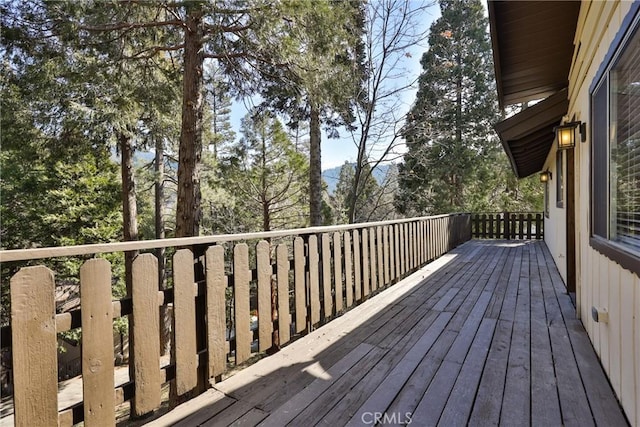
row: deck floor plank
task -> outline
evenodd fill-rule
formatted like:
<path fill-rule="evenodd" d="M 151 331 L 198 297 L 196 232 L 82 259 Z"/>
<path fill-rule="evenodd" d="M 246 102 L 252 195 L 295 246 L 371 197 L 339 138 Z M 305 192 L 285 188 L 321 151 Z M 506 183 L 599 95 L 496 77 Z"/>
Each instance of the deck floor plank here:
<path fill-rule="evenodd" d="M 508 361 L 500 424 L 505 426 L 526 425 L 530 423 L 531 410 L 530 405 L 531 394 L 530 327 L 530 275 L 529 252 L 528 247 L 523 249 L 516 298 L 516 308 L 512 333 L 511 346 Z"/>
<path fill-rule="evenodd" d="M 553 357 L 547 323 L 557 315 L 549 315 L 549 311 L 545 305 L 541 277 L 540 250 L 530 252 L 530 261 L 533 274 L 531 281 L 531 405 L 531 425 L 561 425 L 562 419 L 553 362 Z"/>
<path fill-rule="evenodd" d="M 264 359 L 217 384 L 212 389 L 153 421 L 149 425 L 292 425 L 371 425 L 376 414 L 387 417 L 377 420 L 379 425 L 459 425 L 626 425 L 626 421 L 570 299 L 545 243 L 533 241 L 474 240 L 458 247 L 399 282 L 371 297 L 340 317 L 286 346 L 278 353 Z"/>
<path fill-rule="evenodd" d="M 322 420 L 323 425 L 331 425 L 329 420 L 333 415 L 341 414 L 342 424 L 346 423 L 367 399 L 372 392 L 380 385 L 409 350 L 426 332 L 435 320 L 437 313 L 433 312 L 425 317 L 411 328 L 397 343 L 392 349 L 386 350 L 384 355 L 373 368 L 365 372 L 358 382 L 350 384 L 348 388 L 344 388 L 337 394 L 330 390 L 328 394 L 317 400 L 298 418 L 300 425 L 306 425 L 305 420 Z"/>

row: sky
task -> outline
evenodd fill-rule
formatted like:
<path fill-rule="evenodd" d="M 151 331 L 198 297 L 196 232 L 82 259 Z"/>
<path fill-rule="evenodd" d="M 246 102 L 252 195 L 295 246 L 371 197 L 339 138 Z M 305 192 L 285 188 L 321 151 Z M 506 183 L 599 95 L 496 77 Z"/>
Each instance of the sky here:
<path fill-rule="evenodd" d="M 329 139 L 323 131 L 321 148 L 322 154 L 322 170 L 340 166 L 346 162 L 354 162 L 357 155 L 357 149 L 355 145 L 344 129 L 339 129 L 340 138 L 336 139 Z M 413 81 L 418 77 L 421 71 L 420 60 L 427 47 L 426 42 L 421 46 L 415 46 L 409 49 L 405 57 L 403 66 L 410 71 L 404 78 L 408 81 Z M 240 121 L 247 111 L 246 103 L 241 101 L 235 101 L 232 107 L 231 122 L 239 138 Z M 440 16 L 439 6 L 436 4 L 425 11 L 423 25 L 425 30 L 428 30 L 432 22 Z M 398 111 L 398 113 L 404 114 L 408 112 L 415 98 L 417 87 L 405 92 L 402 99 L 402 105 L 403 111 Z M 416 4 L 419 2 L 414 0 Z"/>

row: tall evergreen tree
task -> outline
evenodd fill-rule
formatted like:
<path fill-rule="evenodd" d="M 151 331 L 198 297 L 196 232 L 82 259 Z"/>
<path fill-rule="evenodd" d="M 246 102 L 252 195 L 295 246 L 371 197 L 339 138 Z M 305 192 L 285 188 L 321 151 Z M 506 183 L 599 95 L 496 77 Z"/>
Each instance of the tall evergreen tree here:
<path fill-rule="evenodd" d="M 321 174 L 321 127 L 329 128 L 329 134 L 335 134 L 336 127 L 342 125 L 350 127 L 355 118 L 353 113 L 356 103 L 362 101 L 362 84 L 366 73 L 362 40 L 364 21 L 364 2 L 360 0 L 340 1 L 324 0 L 308 1 L 288 2 L 283 10 L 291 42 L 283 51 L 286 67 L 274 67 L 273 74 L 278 75 L 278 79 L 264 81 L 262 95 L 269 107 L 284 113 L 290 117 L 292 126 L 296 126 L 303 121 L 309 123 L 309 155 L 310 159 L 309 180 L 310 224 L 316 226 L 326 223 L 323 184 Z"/>
<path fill-rule="evenodd" d="M 441 17 L 431 25 L 429 40 L 429 49 L 423 56 L 421 62 L 423 71 L 419 79 L 419 88 L 415 102 L 408 116 L 403 132 L 408 150 L 399 171 L 399 182 L 400 190 L 396 200 L 397 210 L 406 214 L 440 213 L 470 209 L 470 193 L 487 192 L 487 185 L 477 185 L 477 179 L 482 170 L 493 167 L 498 151 L 498 143 L 491 127 L 499 117 L 497 104 L 487 19 L 484 15 L 482 3 L 478 0 L 440 0 Z"/>
<path fill-rule="evenodd" d="M 243 136 L 236 146 L 235 154 L 231 160 L 232 165 L 227 167 L 226 186 L 235 188 L 235 204 L 237 209 L 244 213 L 244 219 L 247 231 L 267 231 L 289 227 L 299 227 L 308 225 L 307 189 L 305 177 L 308 173 L 308 160 L 304 154 L 296 150 L 296 146 L 288 137 L 281 122 L 273 113 L 254 111 L 243 118 L 241 130 Z"/>
<path fill-rule="evenodd" d="M 213 153 L 213 157 L 218 160 L 220 156 L 229 155 L 226 152 L 235 139 L 235 133 L 231 124 L 231 109 L 232 103 L 229 85 L 219 65 L 214 63 L 206 67 L 205 83 L 207 107 L 207 118 L 210 125 L 206 131 L 210 133 L 209 150 Z"/>

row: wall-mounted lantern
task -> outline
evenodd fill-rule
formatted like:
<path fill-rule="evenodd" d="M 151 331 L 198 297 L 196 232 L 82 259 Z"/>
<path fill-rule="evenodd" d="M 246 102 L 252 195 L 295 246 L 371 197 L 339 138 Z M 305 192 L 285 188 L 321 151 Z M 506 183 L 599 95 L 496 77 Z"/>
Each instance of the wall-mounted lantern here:
<path fill-rule="evenodd" d="M 545 183 L 549 182 L 552 178 L 552 174 L 551 172 L 547 170 L 540 173 L 540 182 Z"/>
<path fill-rule="evenodd" d="M 555 127 L 554 130 L 556 135 L 557 145 L 558 150 L 564 150 L 575 147 L 576 138 L 575 137 L 575 129 L 579 128 L 580 133 L 581 137 L 581 142 L 586 142 L 586 123 L 578 121 L 568 123 Z"/>

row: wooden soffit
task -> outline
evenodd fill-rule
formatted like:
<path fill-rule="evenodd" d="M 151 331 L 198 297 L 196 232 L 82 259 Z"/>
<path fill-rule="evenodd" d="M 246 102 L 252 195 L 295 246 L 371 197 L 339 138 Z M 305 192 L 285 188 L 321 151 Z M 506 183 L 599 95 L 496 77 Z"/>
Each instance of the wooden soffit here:
<path fill-rule="evenodd" d="M 581 1 L 495 1 L 489 0 L 488 9 L 499 103 L 502 108 L 508 105 L 545 98 L 568 86 L 568 79 L 574 48 L 573 44 Z"/>
<path fill-rule="evenodd" d="M 523 178 L 541 171 L 555 139 L 554 127 L 559 125 L 563 117 L 567 114 L 569 102 L 568 103 L 567 89 L 564 89 L 509 118 L 496 124 L 495 128 L 499 136 L 505 151 L 509 158 L 516 176 Z"/>

